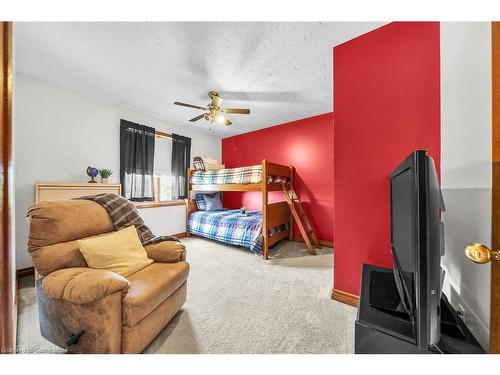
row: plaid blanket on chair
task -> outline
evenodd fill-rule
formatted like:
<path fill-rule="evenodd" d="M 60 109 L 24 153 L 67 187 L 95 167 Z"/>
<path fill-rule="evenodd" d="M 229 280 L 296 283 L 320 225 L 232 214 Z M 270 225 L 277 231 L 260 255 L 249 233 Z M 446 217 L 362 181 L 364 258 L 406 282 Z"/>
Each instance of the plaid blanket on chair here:
<path fill-rule="evenodd" d="M 143 245 L 165 241 L 179 241 L 175 236 L 160 236 L 156 237 L 142 219 L 139 214 L 133 203 L 121 196 L 115 194 L 103 193 L 104 194 L 99 194 L 81 197 L 75 199 L 81 199 L 94 201 L 106 209 L 111 219 L 115 230 L 119 230 L 131 225 L 135 226 L 141 241 Z"/>

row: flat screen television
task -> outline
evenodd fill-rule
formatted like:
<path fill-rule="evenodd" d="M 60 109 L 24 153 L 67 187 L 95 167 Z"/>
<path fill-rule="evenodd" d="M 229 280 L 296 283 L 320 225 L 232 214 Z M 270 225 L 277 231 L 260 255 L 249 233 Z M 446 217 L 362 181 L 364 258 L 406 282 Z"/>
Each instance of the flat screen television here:
<path fill-rule="evenodd" d="M 441 256 L 444 255 L 444 226 L 441 220 L 441 213 L 444 209 L 444 205 L 434 162 L 425 150 L 417 150 L 410 154 L 390 175 L 391 229 L 391 248 L 394 264 L 393 269 L 394 279 L 399 296 L 398 309 L 407 315 L 411 322 L 415 336 L 416 344 L 424 350 L 436 344 L 440 338 L 440 304 L 442 288 L 442 282 L 444 275 L 440 265 Z"/>

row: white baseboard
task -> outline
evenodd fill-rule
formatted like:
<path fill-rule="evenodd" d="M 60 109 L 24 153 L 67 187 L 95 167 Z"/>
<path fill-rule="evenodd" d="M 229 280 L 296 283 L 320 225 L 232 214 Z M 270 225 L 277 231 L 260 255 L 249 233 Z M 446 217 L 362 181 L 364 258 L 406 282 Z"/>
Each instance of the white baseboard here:
<path fill-rule="evenodd" d="M 470 304 L 466 302 L 468 299 L 472 298 L 472 294 L 467 289 L 464 285 L 461 285 L 460 293 L 457 292 L 458 288 L 454 287 L 452 279 L 451 281 L 448 275 L 443 286 L 443 291 L 454 308 L 458 311 L 460 311 L 459 305 L 463 308 L 464 312 L 463 320 L 474 336 L 485 350 L 487 351 L 489 347 L 489 327 L 488 322 L 484 322 L 479 315 Z"/>
<path fill-rule="evenodd" d="M 456 307 L 454 302 L 453 305 L 458 310 L 458 303 L 464 308 L 465 312 L 465 318 L 464 320 L 467 326 L 475 337 L 479 342 L 483 348 L 487 351 L 489 347 L 489 329 L 485 323 L 481 321 L 481 320 L 475 312 L 460 295 L 457 294 L 455 297 L 461 301 L 456 304 Z"/>

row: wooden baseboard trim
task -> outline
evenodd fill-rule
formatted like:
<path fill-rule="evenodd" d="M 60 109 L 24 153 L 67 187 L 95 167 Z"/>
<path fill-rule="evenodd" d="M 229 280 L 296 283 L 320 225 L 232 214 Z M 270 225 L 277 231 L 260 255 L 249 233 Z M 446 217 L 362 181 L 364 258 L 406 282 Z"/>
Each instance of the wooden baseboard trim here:
<path fill-rule="evenodd" d="M 320 245 L 326 247 L 330 248 L 334 248 L 334 245 L 332 241 L 319 240 Z"/>
<path fill-rule="evenodd" d="M 35 272 L 34 267 L 28 267 L 26 268 L 20 269 L 16 271 L 16 273 L 17 279 L 28 276 L 34 275 Z"/>
<path fill-rule="evenodd" d="M 333 242 L 329 241 L 321 240 L 319 240 L 320 245 L 326 247 L 332 248 L 334 247 Z M 294 236 L 293 239 L 294 241 L 299 242 L 305 243 L 302 237 L 300 236 Z"/>
<path fill-rule="evenodd" d="M 187 237 L 187 233 L 186 232 L 182 232 L 180 233 L 172 235 L 178 238 L 183 238 Z"/>
<path fill-rule="evenodd" d="M 331 294 L 331 298 L 336 301 L 356 307 L 358 307 L 359 303 L 359 296 L 354 295 L 346 292 L 334 289 L 333 289 Z"/>

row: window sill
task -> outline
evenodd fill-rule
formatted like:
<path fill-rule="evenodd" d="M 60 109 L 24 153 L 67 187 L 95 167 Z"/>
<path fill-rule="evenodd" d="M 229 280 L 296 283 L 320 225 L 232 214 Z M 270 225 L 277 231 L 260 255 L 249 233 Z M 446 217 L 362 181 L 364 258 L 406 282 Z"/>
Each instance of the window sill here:
<path fill-rule="evenodd" d="M 173 201 L 157 202 L 138 202 L 134 203 L 135 207 L 139 209 L 148 208 L 166 207 L 175 206 L 182 206 L 186 204 L 186 200 L 171 200 Z"/>

